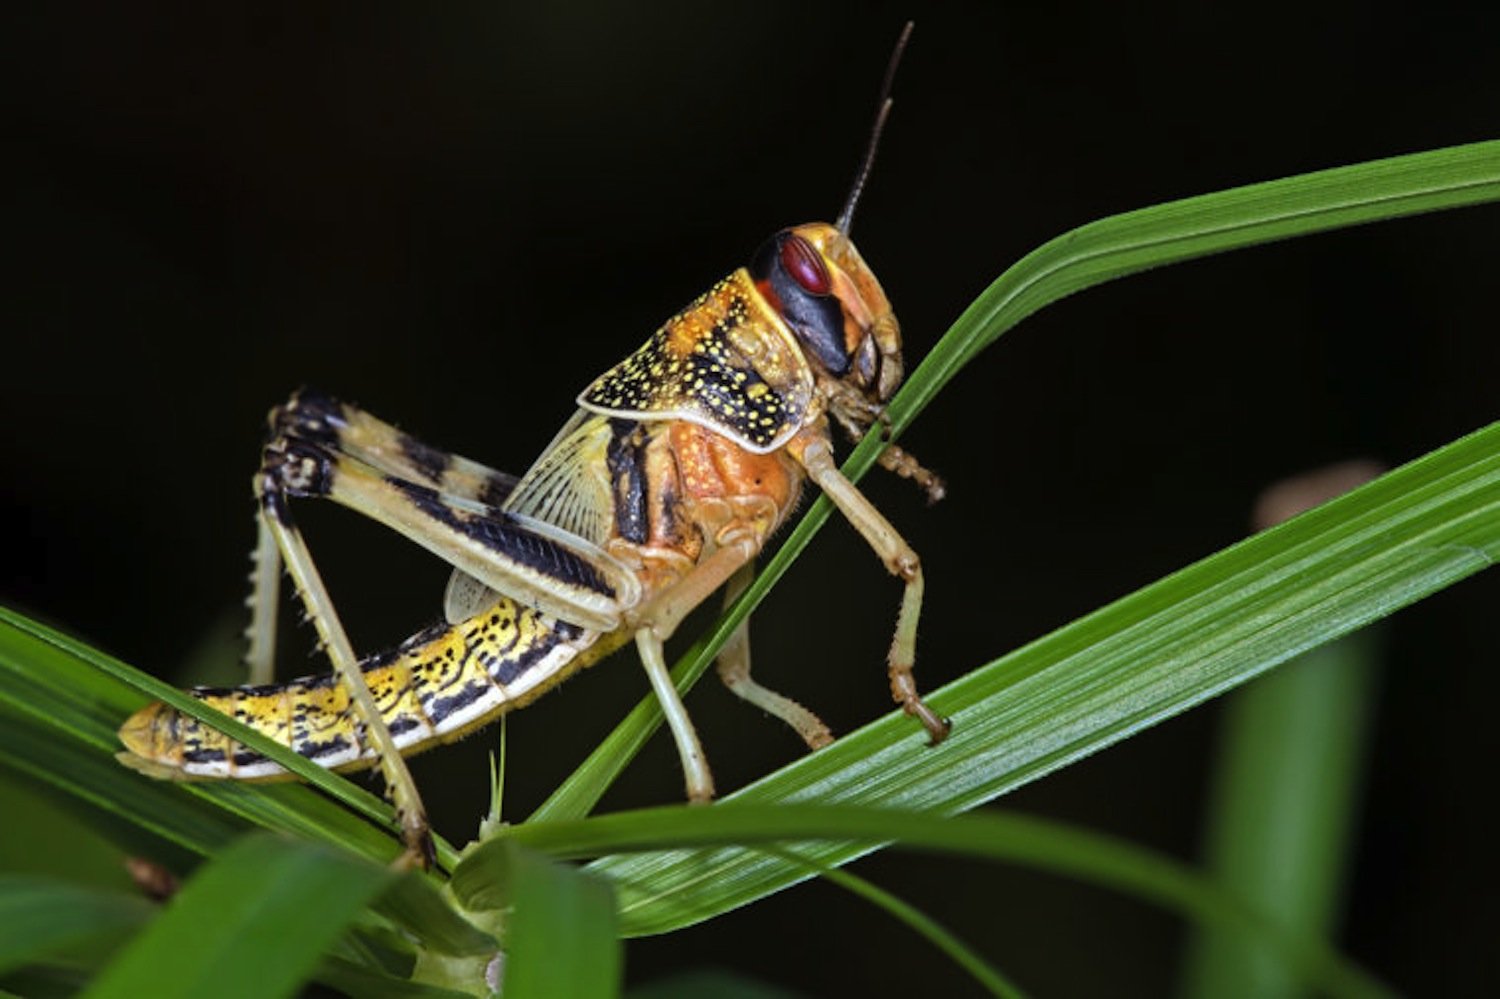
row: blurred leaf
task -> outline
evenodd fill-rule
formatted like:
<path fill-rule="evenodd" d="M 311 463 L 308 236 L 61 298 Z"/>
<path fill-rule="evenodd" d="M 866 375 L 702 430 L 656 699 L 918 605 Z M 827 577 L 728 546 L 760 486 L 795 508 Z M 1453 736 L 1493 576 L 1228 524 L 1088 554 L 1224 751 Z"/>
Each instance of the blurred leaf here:
<path fill-rule="evenodd" d="M 0 957 L 0 975 L 29 963 L 38 963 L 85 944 L 101 948 L 150 921 L 156 908 L 145 900 L 118 893 L 94 890 L 28 876 L 4 875 L 0 877 Z"/>
<path fill-rule="evenodd" d="M 292 995 L 359 911 L 394 880 L 394 873 L 331 847 L 256 834 L 239 841 L 201 869 L 172 900 L 162 914 L 105 969 L 86 994 L 95 999 L 123 999 L 215 996 L 219 999 L 254 999 Z"/>
<path fill-rule="evenodd" d="M 410 933 L 425 946 L 446 954 L 465 956 L 489 955 L 499 947 L 495 939 L 459 916 L 429 880 L 412 871 L 400 878 L 375 906 L 376 910 Z"/>
<path fill-rule="evenodd" d="M 457 991 L 400 979 L 372 971 L 350 961 L 334 957 L 324 959 L 318 968 L 314 979 L 360 999 L 473 999 L 474 991 Z"/>
<path fill-rule="evenodd" d="M 469 851 L 455 871 L 452 884 L 460 898 L 482 891 L 498 856 L 513 842 L 559 857 L 587 857 L 610 851 L 630 852 L 676 847 L 669 856 L 680 861 L 670 882 L 653 881 L 661 868 L 636 881 L 629 878 L 629 857 L 591 866 L 614 874 L 622 897 L 637 900 L 658 924 L 688 925 L 701 919 L 700 898 L 716 899 L 715 884 L 725 876 L 724 860 L 766 854 L 756 843 L 797 843 L 798 863 L 770 856 L 780 866 L 806 877 L 803 859 L 827 852 L 861 854 L 890 843 L 1023 864 L 1119 890 L 1201 922 L 1258 939 L 1323 991 L 1342 996 L 1387 996 L 1384 988 L 1317 938 L 1294 937 L 1189 867 L 1145 849 L 1103 835 L 1036 818 L 996 812 L 956 817 L 888 808 L 803 804 L 753 805 L 728 803 L 710 808 L 682 806 L 635 811 L 566 822 L 522 824 Z M 661 884 L 671 884 L 675 894 L 657 894 Z"/>
<path fill-rule="evenodd" d="M 1229 891 L 1291 932 L 1309 936 L 1329 937 L 1336 916 L 1361 784 L 1360 766 L 1371 725 L 1380 664 L 1372 628 L 1312 651 L 1236 693 L 1225 713 L 1207 837 L 1209 871 Z M 1276 959 L 1253 941 L 1220 932 L 1203 932 L 1195 939 L 1184 974 L 1185 994 L 1212 999 L 1274 995 L 1292 998 L 1302 993 Z"/>
<path fill-rule="evenodd" d="M 504 842 L 497 853 L 504 870 L 498 879 L 509 886 L 510 902 L 502 992 L 509 999 L 549 999 L 562 996 L 578 999 L 619 995 L 623 969 L 613 889 L 607 881 Z"/>

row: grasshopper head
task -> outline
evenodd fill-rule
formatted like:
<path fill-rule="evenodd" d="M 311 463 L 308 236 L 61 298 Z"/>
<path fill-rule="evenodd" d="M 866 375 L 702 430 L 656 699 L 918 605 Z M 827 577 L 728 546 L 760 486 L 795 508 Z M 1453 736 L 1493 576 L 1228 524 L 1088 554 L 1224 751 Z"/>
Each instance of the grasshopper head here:
<path fill-rule="evenodd" d="M 840 421 L 868 427 L 900 384 L 903 374 L 900 329 L 886 295 L 846 233 L 826 223 L 811 223 L 782 230 L 760 247 L 748 269 L 758 288 L 797 338 L 816 375 L 819 389 Z"/>

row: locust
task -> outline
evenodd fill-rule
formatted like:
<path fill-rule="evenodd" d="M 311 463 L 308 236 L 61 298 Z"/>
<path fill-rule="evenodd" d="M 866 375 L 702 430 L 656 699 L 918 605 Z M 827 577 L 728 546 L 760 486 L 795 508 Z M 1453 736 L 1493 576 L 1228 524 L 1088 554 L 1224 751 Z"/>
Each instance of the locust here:
<path fill-rule="evenodd" d="M 577 397 L 577 411 L 519 479 L 429 445 L 352 405 L 305 388 L 273 410 L 254 486 L 258 527 L 247 658 L 255 685 L 190 689 L 189 694 L 325 767 L 341 771 L 379 766 L 396 805 L 408 853 L 420 863 L 431 847 L 425 812 L 403 757 L 462 736 L 529 702 L 632 641 L 675 740 L 690 802 L 710 801 L 715 787 L 698 735 L 669 675 L 662 647 L 688 613 L 723 587 L 728 602 L 748 586 L 756 556 L 790 515 L 809 481 L 827 496 L 904 586 L 887 663 L 892 698 L 939 743 L 951 726 L 920 697 L 912 672 L 924 581 L 918 554 L 834 463 L 833 424 L 857 440 L 879 425 L 903 374 L 901 331 L 888 297 L 850 239 L 851 222 L 891 106 L 890 83 L 910 25 L 892 55 L 865 155 L 837 222 L 796 225 L 776 232 L 750 259 L 665 322 L 639 349 L 589 383 Z M 397 531 L 453 566 L 441 621 L 382 653 L 357 657 L 293 516 L 293 500 L 328 499 Z M 279 765 L 183 712 L 157 701 L 132 715 L 119 729 L 122 762 L 161 778 L 266 780 L 287 776 Z M 718 674 L 734 694 L 787 723 L 813 751 L 833 741 L 829 727 L 811 710 L 753 680 L 746 620 L 717 657 Z M 270 683 L 282 569 L 289 575 L 335 671 L 320 676 Z M 879 463 L 941 499 L 942 480 L 888 440 Z"/>

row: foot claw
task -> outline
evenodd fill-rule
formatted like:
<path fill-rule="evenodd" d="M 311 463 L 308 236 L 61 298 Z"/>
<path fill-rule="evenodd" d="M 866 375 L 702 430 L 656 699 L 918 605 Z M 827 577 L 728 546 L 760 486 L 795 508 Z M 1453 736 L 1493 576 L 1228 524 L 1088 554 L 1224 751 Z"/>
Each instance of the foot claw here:
<path fill-rule="evenodd" d="M 905 704 L 905 711 L 919 720 L 927 731 L 929 735 L 928 746 L 935 746 L 944 741 L 952 731 L 952 719 L 938 715 L 923 702 L 918 699 Z"/>

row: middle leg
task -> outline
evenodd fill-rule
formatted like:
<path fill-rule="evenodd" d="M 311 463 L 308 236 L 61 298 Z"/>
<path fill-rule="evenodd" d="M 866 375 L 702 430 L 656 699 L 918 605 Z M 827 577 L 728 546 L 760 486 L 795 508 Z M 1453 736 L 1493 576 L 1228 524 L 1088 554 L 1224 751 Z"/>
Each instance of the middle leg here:
<path fill-rule="evenodd" d="M 722 681 L 732 693 L 751 704 L 780 719 L 792 728 L 813 751 L 833 742 L 832 732 L 819 717 L 796 701 L 768 689 L 752 679 L 748 629 L 749 620 L 741 622 L 722 649 L 717 660 L 717 670 Z M 724 607 L 728 607 L 743 593 L 753 577 L 753 566 L 746 562 L 730 579 L 725 588 Z"/>

